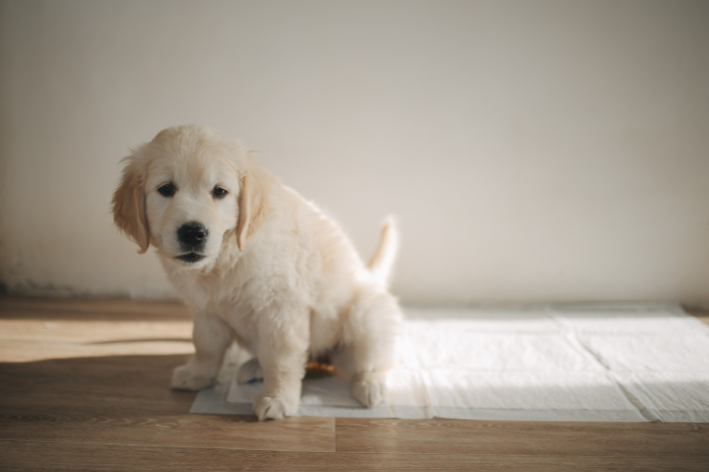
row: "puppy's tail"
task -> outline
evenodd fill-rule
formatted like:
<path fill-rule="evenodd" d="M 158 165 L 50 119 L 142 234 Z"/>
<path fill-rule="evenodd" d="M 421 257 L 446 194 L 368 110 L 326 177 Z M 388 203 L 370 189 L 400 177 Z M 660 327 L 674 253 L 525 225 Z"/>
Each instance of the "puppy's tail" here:
<path fill-rule="evenodd" d="M 368 268 L 377 281 L 387 288 L 394 263 L 398 251 L 399 239 L 394 217 L 388 216 L 382 225 L 380 239 L 378 245 L 368 264 Z"/>

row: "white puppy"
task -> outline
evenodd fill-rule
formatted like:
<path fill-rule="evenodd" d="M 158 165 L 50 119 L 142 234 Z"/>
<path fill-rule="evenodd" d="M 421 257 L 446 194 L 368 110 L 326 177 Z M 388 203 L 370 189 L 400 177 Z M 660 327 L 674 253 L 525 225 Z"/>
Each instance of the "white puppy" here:
<path fill-rule="evenodd" d="M 365 406 L 374 407 L 384 399 L 385 374 L 394 362 L 394 342 L 402 317 L 395 298 L 387 291 L 387 282 L 396 252 L 396 232 L 391 220 L 384 224 L 379 245 L 367 268 L 339 227 L 316 207 L 262 168 L 241 143 L 209 128 L 193 125 L 163 129 L 152 142 L 139 146 L 127 159 L 121 182 L 112 199 L 115 224 L 146 253 L 150 244 L 154 245 L 169 278 L 192 311 L 194 319 L 193 341 L 197 353 L 189 363 L 174 370 L 172 388 L 196 390 L 213 384 L 227 348 L 234 340 L 255 356 L 238 374 L 239 382 L 263 377 L 263 390 L 252 407 L 260 420 L 282 418 L 297 412 L 307 360 L 328 354 L 339 372 L 351 378 L 353 395 Z"/>

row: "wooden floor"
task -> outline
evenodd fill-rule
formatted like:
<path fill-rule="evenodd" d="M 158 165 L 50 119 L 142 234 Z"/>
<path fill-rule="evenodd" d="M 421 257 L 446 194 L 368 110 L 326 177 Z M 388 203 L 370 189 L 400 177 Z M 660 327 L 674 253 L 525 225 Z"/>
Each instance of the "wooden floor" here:
<path fill-rule="evenodd" d="M 170 391 L 168 384 L 172 368 L 185 362 L 192 350 L 190 341 L 191 321 L 185 308 L 178 304 L 119 301 L 30 299 L 2 297 L 0 301 L 0 470 L 99 470 L 104 471 L 205 470 L 514 470 L 537 471 L 636 470 L 709 471 L 709 429 L 704 424 L 491 422 L 487 421 L 301 418 L 259 423 L 251 416 L 189 415 L 195 393 Z"/>

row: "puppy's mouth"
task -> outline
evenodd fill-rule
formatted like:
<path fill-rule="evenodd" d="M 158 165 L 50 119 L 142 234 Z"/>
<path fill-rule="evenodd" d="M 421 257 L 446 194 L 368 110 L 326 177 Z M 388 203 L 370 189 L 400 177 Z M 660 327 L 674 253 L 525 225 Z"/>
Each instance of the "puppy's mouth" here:
<path fill-rule="evenodd" d="M 187 263 L 194 263 L 199 261 L 205 258 L 206 257 L 205 255 L 194 252 L 190 252 L 188 253 L 177 256 L 176 255 L 176 259 L 180 260 Z"/>

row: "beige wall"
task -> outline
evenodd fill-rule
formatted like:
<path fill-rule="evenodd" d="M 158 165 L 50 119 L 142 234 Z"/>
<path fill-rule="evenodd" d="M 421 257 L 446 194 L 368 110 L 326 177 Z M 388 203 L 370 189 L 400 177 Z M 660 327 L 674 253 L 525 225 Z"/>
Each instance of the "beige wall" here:
<path fill-rule="evenodd" d="M 391 211 L 399 216 L 404 240 L 394 290 L 407 303 L 638 299 L 670 299 L 709 304 L 709 2 L 667 1 L 412 1 L 290 1 L 276 2 L 34 1 L 0 1 L 0 278 L 12 293 L 173 296 L 154 254 L 142 255 L 113 228 L 108 205 L 119 174 L 118 160 L 134 145 L 151 139 L 163 127 L 193 122 L 211 125 L 261 151 L 262 162 L 289 184 L 336 215 L 365 256 L 373 249 L 380 219 Z"/>

